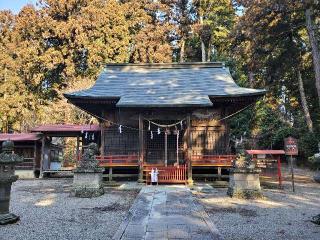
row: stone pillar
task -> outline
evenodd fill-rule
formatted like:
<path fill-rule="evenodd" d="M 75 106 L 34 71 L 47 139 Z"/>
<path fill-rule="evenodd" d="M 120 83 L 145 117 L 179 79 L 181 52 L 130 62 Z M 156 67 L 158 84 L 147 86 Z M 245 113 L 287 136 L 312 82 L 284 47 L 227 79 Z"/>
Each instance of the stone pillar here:
<path fill-rule="evenodd" d="M 13 153 L 14 147 L 14 143 L 11 141 L 6 141 L 2 143 L 2 148 L 3 152 L 0 155 L 0 225 L 3 225 L 17 222 L 19 220 L 19 216 L 17 216 L 9 212 L 11 188 L 12 183 L 18 179 L 18 176 L 14 175 L 15 167 L 13 166 L 18 163 L 23 161 L 23 158 Z"/>
<path fill-rule="evenodd" d="M 100 196 L 104 194 L 104 189 L 102 183 L 102 174 L 104 169 L 99 167 L 98 162 L 94 157 L 99 154 L 98 147 L 96 143 L 90 143 L 85 149 L 82 157 L 77 167 L 74 171 L 74 175 L 72 191 L 72 195 L 78 197 L 89 198 L 96 197 Z"/>

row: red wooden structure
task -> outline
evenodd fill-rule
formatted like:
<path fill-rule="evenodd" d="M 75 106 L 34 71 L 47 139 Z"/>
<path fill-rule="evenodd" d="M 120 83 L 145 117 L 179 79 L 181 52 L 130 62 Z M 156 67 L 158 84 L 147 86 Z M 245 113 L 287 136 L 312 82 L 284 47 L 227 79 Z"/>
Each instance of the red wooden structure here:
<path fill-rule="evenodd" d="M 127 166 L 139 166 L 139 156 L 137 155 L 107 155 L 103 156 L 96 156 L 96 158 L 99 162 L 101 167 L 108 167 Z"/>
<path fill-rule="evenodd" d="M 237 157 L 234 155 L 192 155 L 191 159 L 192 163 L 192 166 L 205 166 L 224 167 L 231 167 L 233 160 Z"/>
<path fill-rule="evenodd" d="M 158 178 L 158 182 L 161 183 L 182 183 L 187 184 L 187 167 L 186 165 L 172 166 L 166 166 L 168 167 L 163 166 L 145 165 L 144 167 L 143 165 L 144 178 L 147 185 L 151 182 L 151 172 L 152 168 L 157 168 L 159 173 Z"/>
<path fill-rule="evenodd" d="M 253 160 L 257 162 L 257 167 L 261 168 L 262 171 L 260 175 L 263 176 L 272 178 L 277 177 L 278 182 L 280 187 L 282 186 L 282 182 L 281 163 L 281 155 L 282 155 L 286 154 L 284 150 L 246 150 L 248 154 L 252 155 Z"/>

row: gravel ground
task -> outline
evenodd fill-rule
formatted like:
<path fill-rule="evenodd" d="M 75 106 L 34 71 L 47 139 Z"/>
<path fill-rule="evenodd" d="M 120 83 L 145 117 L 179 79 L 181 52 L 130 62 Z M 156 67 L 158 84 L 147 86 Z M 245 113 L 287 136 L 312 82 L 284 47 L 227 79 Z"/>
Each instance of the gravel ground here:
<path fill-rule="evenodd" d="M 291 184 L 286 180 L 290 180 L 288 171 L 284 168 L 285 181 L 283 190 L 269 188 L 263 190 L 266 199 L 261 200 L 244 200 L 232 199 L 226 195 L 226 188 L 215 188 L 211 193 L 198 193 L 197 196 L 204 206 L 211 219 L 216 225 L 222 235 L 227 239 L 244 239 L 248 240 L 253 239 L 267 239 L 296 240 L 301 239 L 316 240 L 320 240 L 320 226 L 310 222 L 311 217 L 320 214 L 320 184 L 313 182 L 310 177 L 312 172 L 299 169 L 296 169 L 296 193 L 292 192 Z"/>
<path fill-rule="evenodd" d="M 0 240 L 10 240 L 40 240 L 61 239 L 65 240 L 74 239 L 80 240 L 81 239 L 111 239 L 123 220 L 139 190 L 121 190 L 118 188 L 108 188 L 103 196 L 97 198 L 87 199 L 76 198 L 69 195 L 72 179 L 65 179 L 53 180 L 19 180 L 13 184 L 11 202 L 11 212 L 21 216 L 21 221 L 12 225 L 0 226 Z"/>

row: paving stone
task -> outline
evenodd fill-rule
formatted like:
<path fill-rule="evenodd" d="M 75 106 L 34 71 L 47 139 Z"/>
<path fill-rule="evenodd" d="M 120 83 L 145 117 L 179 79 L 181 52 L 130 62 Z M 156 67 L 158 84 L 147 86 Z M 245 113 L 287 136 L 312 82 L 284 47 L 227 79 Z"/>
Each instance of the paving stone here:
<path fill-rule="evenodd" d="M 161 232 L 146 232 L 146 235 L 145 240 L 160 240 L 164 239 L 162 240 L 166 239 L 166 240 L 168 239 L 167 232 L 165 231 Z"/>
<path fill-rule="evenodd" d="M 147 232 L 167 232 L 167 224 L 164 223 L 152 224 L 149 223 L 147 226 Z"/>
<path fill-rule="evenodd" d="M 143 187 L 138 197 L 139 197 L 132 208 L 134 209 L 133 215 L 124 231 L 124 233 L 121 239 L 133 240 L 142 239 L 146 240 L 179 239 L 197 239 L 201 240 L 212 239 L 214 240 L 218 233 L 211 233 L 212 229 L 208 226 L 204 217 L 202 206 L 195 202 L 191 192 L 186 188 L 174 188 L 162 186 L 153 186 L 151 187 Z"/>

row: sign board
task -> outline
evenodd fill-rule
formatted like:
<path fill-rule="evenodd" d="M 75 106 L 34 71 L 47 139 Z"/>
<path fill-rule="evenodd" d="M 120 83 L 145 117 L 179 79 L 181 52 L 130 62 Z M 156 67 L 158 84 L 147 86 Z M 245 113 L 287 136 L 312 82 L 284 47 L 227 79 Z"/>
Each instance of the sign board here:
<path fill-rule="evenodd" d="M 297 155 L 298 155 L 298 144 L 297 139 L 293 138 L 294 137 L 289 137 L 284 139 L 284 146 L 285 154 L 288 155 L 292 155 L 290 156 Z"/>

